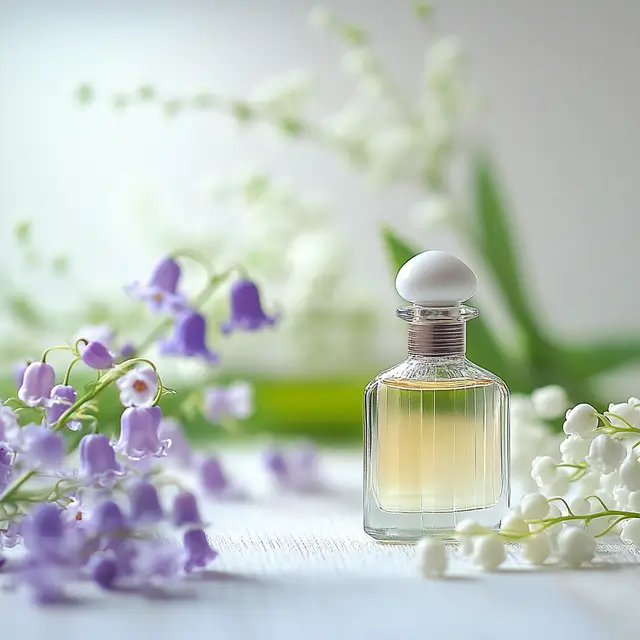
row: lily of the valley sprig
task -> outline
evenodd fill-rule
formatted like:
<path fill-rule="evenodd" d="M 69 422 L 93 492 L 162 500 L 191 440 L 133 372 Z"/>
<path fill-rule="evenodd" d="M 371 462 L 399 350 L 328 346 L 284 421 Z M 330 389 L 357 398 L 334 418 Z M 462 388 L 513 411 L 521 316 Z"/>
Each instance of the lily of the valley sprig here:
<path fill-rule="evenodd" d="M 0 405 L 0 547 L 24 546 L 25 553 L 15 560 L 11 578 L 19 585 L 25 585 L 37 603 L 59 602 L 69 596 L 68 585 L 88 580 L 107 590 L 122 584 L 142 590 L 158 582 L 169 582 L 209 564 L 217 555 L 205 532 L 195 493 L 181 489 L 179 481 L 165 475 L 165 469 L 176 465 L 197 471 L 203 495 L 234 500 L 244 495 L 225 474 L 218 459 L 193 452 L 176 418 L 164 418 L 160 400 L 171 391 L 164 386 L 156 366 L 144 353 L 155 343 L 163 353 L 185 358 L 197 358 L 213 366 L 220 358 L 210 350 L 208 329 L 202 308 L 214 291 L 228 282 L 230 286 L 230 318 L 219 328 L 219 334 L 260 329 L 277 321 L 263 310 L 257 286 L 241 268 L 218 273 L 201 257 L 185 250 L 161 259 L 147 281 L 126 287 L 131 296 L 144 302 L 161 317 L 145 338 L 114 348 L 114 333 L 103 328 L 70 344 L 48 348 L 37 361 L 27 362 L 16 370 L 17 394 Z M 206 392 L 208 402 L 199 410 L 213 421 L 231 413 L 239 421 L 252 413 L 250 388 L 239 383 L 228 388 L 212 387 Z M 119 432 L 114 439 L 99 419 L 98 408 L 108 389 L 116 387 L 122 407 Z M 195 259 L 207 272 L 207 284 L 192 300 L 181 288 L 181 259 Z M 156 534 L 158 525 L 172 528 L 183 545 L 170 544 Z M 68 352 L 68 365 L 58 370 L 47 361 L 52 352 Z M 173 484 L 179 489 L 168 507 L 158 489 Z M 80 387 L 77 368 L 83 367 L 98 378 Z"/>
<path fill-rule="evenodd" d="M 631 397 L 628 402 L 613 404 L 602 414 L 589 404 L 579 404 L 566 412 L 563 428 L 566 437 L 559 445 L 557 455 L 540 456 L 534 459 L 531 468 L 531 476 L 539 488 L 538 492 L 526 494 L 506 515 L 497 531 L 486 528 L 470 520 L 462 520 L 456 527 L 460 553 L 482 570 L 497 570 L 506 561 L 505 542 L 517 543 L 525 560 L 534 566 L 555 562 L 574 568 L 593 561 L 597 552 L 597 541 L 607 536 L 612 536 L 640 550 L 640 400 Z M 447 570 L 447 555 L 443 542 L 435 538 L 428 538 L 420 542 L 418 549 L 421 570 L 427 577 L 437 577 Z M 552 403 L 554 395 L 545 390 L 548 409 Z"/>

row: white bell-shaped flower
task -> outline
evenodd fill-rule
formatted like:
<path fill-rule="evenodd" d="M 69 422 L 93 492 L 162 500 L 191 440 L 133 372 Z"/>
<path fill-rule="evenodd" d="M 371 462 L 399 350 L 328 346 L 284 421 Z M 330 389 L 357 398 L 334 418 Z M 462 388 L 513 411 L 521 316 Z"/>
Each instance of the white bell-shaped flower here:
<path fill-rule="evenodd" d="M 563 462 L 572 464 L 576 464 L 584 461 L 589 452 L 590 444 L 590 440 L 582 438 L 576 435 L 570 435 L 561 442 L 560 446 L 560 450 Z"/>
<path fill-rule="evenodd" d="M 635 491 L 640 490 L 640 462 L 632 450 L 620 467 L 619 474 L 621 484 L 630 491 Z"/>
<path fill-rule="evenodd" d="M 613 425 L 619 428 L 628 428 L 628 426 L 637 427 L 640 423 L 640 412 L 632 403 L 624 402 L 626 403 L 610 404 L 608 411 L 604 413 L 609 419 Z"/>
<path fill-rule="evenodd" d="M 561 387 L 557 385 L 550 385 L 534 390 L 531 396 L 531 400 L 535 411 L 538 416 L 543 419 L 553 419 L 558 418 L 564 414 L 569 404 L 568 398 L 565 390 Z"/>
<path fill-rule="evenodd" d="M 592 560 L 597 550 L 597 544 L 594 538 L 583 530 L 578 528 L 565 528 L 559 536 L 558 541 L 558 555 L 561 560 L 570 567 L 576 568 L 583 564 Z"/>
<path fill-rule="evenodd" d="M 586 404 L 580 404 L 566 412 L 566 419 L 563 425 L 564 432 L 568 435 L 576 435 L 582 438 L 590 438 L 598 424 L 598 419 L 596 409 L 590 405 Z"/>
<path fill-rule="evenodd" d="M 472 560 L 475 565 L 486 571 L 494 571 L 506 560 L 506 556 L 503 539 L 496 535 L 489 534 L 475 537 L 473 547 Z"/>
<path fill-rule="evenodd" d="M 589 454 L 586 458 L 587 463 L 595 470 L 603 474 L 609 474 L 615 471 L 620 465 L 626 456 L 627 452 L 626 448 L 622 442 L 605 434 L 600 434 L 592 442 L 590 447 Z"/>
<path fill-rule="evenodd" d="M 419 568 L 423 576 L 427 578 L 437 578 L 442 576 L 446 572 L 448 561 L 446 547 L 443 541 L 437 538 L 431 537 L 426 537 L 419 541 L 416 548 L 418 559 Z"/>

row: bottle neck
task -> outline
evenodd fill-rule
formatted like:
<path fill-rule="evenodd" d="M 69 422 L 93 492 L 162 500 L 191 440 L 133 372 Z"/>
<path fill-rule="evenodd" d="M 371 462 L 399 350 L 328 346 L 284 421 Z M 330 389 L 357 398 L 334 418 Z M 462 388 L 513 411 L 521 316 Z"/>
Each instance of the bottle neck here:
<path fill-rule="evenodd" d="M 437 357 L 460 357 L 465 355 L 466 349 L 466 327 L 465 322 L 445 322 L 409 323 L 408 332 L 408 350 L 409 356 Z"/>
<path fill-rule="evenodd" d="M 410 357 L 433 357 L 437 358 L 448 357 L 457 358 L 464 357 L 466 350 L 466 322 L 478 316 L 477 309 L 463 305 L 429 307 L 413 304 L 414 305 L 398 308 L 397 313 L 398 317 L 408 322 L 408 349 Z"/>

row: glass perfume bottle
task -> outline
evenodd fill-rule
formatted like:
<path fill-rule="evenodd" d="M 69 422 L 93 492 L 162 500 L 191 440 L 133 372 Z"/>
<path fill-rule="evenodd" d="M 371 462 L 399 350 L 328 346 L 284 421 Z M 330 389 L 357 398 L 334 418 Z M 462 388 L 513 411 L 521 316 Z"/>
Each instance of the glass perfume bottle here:
<path fill-rule="evenodd" d="M 364 530 L 374 539 L 391 542 L 413 541 L 430 534 L 449 537 L 459 521 L 470 518 L 488 527 L 497 527 L 508 507 L 510 486 L 509 451 L 509 392 L 505 383 L 495 375 L 468 360 L 465 355 L 466 322 L 478 316 L 478 311 L 463 304 L 475 294 L 476 278 L 472 270 L 456 257 L 441 251 L 427 251 L 412 258 L 400 269 L 396 281 L 397 292 L 411 305 L 397 309 L 397 315 L 408 323 L 408 356 L 405 361 L 377 376 L 365 389 L 364 442 Z"/>

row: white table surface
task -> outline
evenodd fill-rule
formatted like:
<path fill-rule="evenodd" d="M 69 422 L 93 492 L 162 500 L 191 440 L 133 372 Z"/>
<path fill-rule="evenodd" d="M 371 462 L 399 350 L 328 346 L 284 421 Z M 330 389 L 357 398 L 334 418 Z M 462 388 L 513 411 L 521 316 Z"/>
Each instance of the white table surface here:
<path fill-rule="evenodd" d="M 449 578 L 435 581 L 422 579 L 416 571 L 413 546 L 383 545 L 370 540 L 361 530 L 361 464 L 357 452 L 323 454 L 323 468 L 329 490 L 313 496 L 287 495 L 272 490 L 259 471 L 256 452 L 228 453 L 227 465 L 242 479 L 253 496 L 244 502 L 207 502 L 204 510 L 211 539 L 221 554 L 209 571 L 187 580 L 173 596 L 144 598 L 126 593 L 103 594 L 84 590 L 81 604 L 37 608 L 29 604 L 24 593 L 0 592 L 0 622 L 4 638 L 39 638 L 69 640 L 140 638 L 229 638 L 328 639 L 459 638 L 609 638 L 615 640 L 638 637 L 640 630 L 640 554 L 623 545 L 601 545 L 597 565 L 574 572 L 555 568 L 534 571 L 521 564 L 514 549 L 504 570 L 494 574 L 478 573 L 463 560 L 455 560 Z"/>

